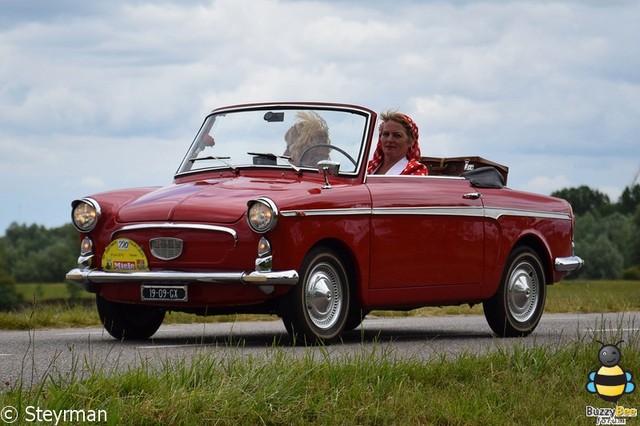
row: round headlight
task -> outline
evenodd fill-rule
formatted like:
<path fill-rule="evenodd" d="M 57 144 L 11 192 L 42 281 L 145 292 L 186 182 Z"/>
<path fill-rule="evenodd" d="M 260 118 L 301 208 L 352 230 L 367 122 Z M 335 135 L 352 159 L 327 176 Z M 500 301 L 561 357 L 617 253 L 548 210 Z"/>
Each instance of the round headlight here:
<path fill-rule="evenodd" d="M 98 204 L 95 200 L 87 199 L 76 200 L 72 204 L 72 221 L 77 230 L 81 232 L 90 232 L 96 225 L 100 216 L 100 209 Z"/>
<path fill-rule="evenodd" d="M 260 199 L 253 200 L 248 203 L 247 221 L 252 230 L 258 233 L 265 233 L 273 229 L 276 225 L 278 212 L 275 204 L 272 200 L 265 198 L 258 198 Z"/>

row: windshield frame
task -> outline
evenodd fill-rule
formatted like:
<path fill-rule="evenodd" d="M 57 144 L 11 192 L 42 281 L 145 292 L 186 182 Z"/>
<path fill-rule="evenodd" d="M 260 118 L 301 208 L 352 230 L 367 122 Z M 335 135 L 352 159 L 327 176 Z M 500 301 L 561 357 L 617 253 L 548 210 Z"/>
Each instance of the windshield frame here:
<path fill-rule="evenodd" d="M 333 103 L 287 102 L 283 103 L 260 103 L 229 106 L 215 109 L 206 116 L 173 177 L 177 178 L 214 171 L 229 170 L 237 173 L 241 170 L 254 169 L 272 169 L 280 171 L 284 169 L 293 170 L 299 173 L 303 171 L 307 172 L 318 173 L 317 166 L 298 165 L 286 161 L 281 152 L 275 153 L 264 153 L 257 149 L 253 149 L 255 155 L 273 156 L 282 160 L 280 164 L 266 162 L 258 164 L 229 164 L 223 149 L 216 155 L 205 158 L 196 158 L 203 135 L 208 134 L 214 124 L 217 117 L 223 117 L 229 114 L 253 111 L 257 112 L 280 111 L 314 111 L 322 115 L 322 111 L 357 115 L 362 117 L 363 121 L 357 155 L 353 157 L 357 165 L 340 172 L 339 175 L 347 177 L 354 177 L 360 175 L 365 170 L 369 152 L 371 148 L 372 128 L 376 121 L 378 115 L 373 111 L 364 107 L 354 105 Z M 201 159 L 212 160 L 209 166 L 194 169 L 189 164 Z M 347 162 L 340 167 L 351 166 L 351 161 L 340 155 L 341 161 Z M 287 147 L 283 138 L 282 142 L 283 150 Z"/>

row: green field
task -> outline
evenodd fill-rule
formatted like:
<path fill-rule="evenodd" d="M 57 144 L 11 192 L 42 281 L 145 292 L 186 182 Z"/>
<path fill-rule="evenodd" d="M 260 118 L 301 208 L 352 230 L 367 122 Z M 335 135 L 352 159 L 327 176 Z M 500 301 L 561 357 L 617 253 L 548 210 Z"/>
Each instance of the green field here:
<path fill-rule="evenodd" d="M 73 364 L 78 371 L 62 375 L 47 373 L 36 387 L 7 383 L 0 395 L 0 407 L 13 406 L 22 414 L 29 406 L 60 412 L 71 409 L 102 410 L 107 424 L 140 425 L 156 424 L 195 425 L 338 425 L 347 424 L 370 425 L 486 425 L 595 425 L 598 419 L 585 416 L 586 407 L 617 407 L 586 391 L 589 372 L 599 369 L 597 340 L 615 343 L 624 338 L 621 366 L 633 374 L 636 385 L 640 367 L 640 332 L 628 331 L 623 335 L 602 328 L 586 338 L 577 336 L 568 343 L 531 348 L 517 343 L 514 349 L 499 349 L 483 355 L 464 353 L 453 359 L 443 354 L 430 361 L 397 357 L 389 347 L 367 343 L 359 354 L 337 358 L 327 356 L 332 349 L 328 346 L 296 356 L 285 347 L 266 348 L 264 356 L 220 357 L 206 348 L 189 363 L 167 358 L 160 367 L 148 363 L 114 376 L 98 365 L 79 359 Z M 98 324 L 93 305 L 81 301 L 67 302 L 66 285 L 46 285 L 39 291 L 37 285 L 18 286 L 29 302 L 19 310 L 2 317 L 2 328 L 54 327 Z M 549 288 L 546 312 L 623 312 L 640 310 L 640 282 L 578 282 L 566 281 Z M 406 313 L 375 312 L 376 315 L 448 315 L 481 313 L 481 307 L 425 308 Z M 622 396 L 618 406 L 638 409 L 638 390 L 631 394 Z M 184 320 L 175 314 L 168 317 L 172 322 Z M 628 424 L 636 424 L 640 419 L 626 418 Z M 203 318 L 184 316 L 197 322 Z"/>

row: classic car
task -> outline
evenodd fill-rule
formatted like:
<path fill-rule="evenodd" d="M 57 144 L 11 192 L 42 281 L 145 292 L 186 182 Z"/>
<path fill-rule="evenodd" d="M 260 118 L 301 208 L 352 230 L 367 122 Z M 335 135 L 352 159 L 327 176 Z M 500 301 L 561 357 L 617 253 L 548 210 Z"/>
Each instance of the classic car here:
<path fill-rule="evenodd" d="M 564 200 L 506 188 L 508 168 L 480 157 L 439 158 L 423 157 L 430 170 L 429 176 L 367 175 L 366 166 L 378 141 L 377 114 L 370 109 L 354 105 L 303 102 L 247 104 L 214 109 L 204 120 L 169 186 L 126 189 L 92 195 L 72 201 L 72 222 L 81 235 L 78 265 L 65 278 L 96 294 L 97 311 L 106 330 L 117 339 L 148 339 L 158 330 L 168 310 L 204 315 L 239 313 L 268 313 L 280 316 L 289 334 L 297 341 L 313 343 L 339 339 L 342 333 L 357 327 L 371 310 L 409 310 L 421 307 L 482 303 L 486 320 L 496 336 L 526 336 L 534 330 L 543 312 L 547 287 L 582 265 L 582 259 L 573 253 L 574 216 L 570 205 Z"/>

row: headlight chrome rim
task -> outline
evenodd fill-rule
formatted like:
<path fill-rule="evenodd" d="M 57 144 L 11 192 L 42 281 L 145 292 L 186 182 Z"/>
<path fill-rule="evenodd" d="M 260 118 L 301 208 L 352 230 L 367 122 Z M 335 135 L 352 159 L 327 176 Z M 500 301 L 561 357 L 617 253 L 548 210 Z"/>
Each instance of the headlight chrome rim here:
<path fill-rule="evenodd" d="M 90 198 L 81 198 L 83 199 L 76 200 L 72 202 L 72 208 L 71 217 L 73 225 L 79 232 L 89 232 L 95 228 L 101 215 L 101 210 L 99 204 L 94 200 Z"/>
<path fill-rule="evenodd" d="M 255 199 L 248 202 L 247 217 L 247 222 L 252 230 L 257 233 L 263 234 L 273 229 L 277 225 L 278 210 L 276 204 L 270 199 L 262 196 L 261 198 Z"/>

